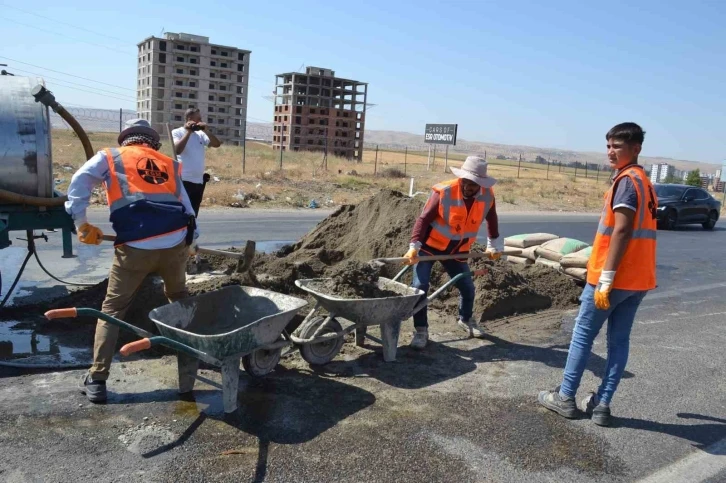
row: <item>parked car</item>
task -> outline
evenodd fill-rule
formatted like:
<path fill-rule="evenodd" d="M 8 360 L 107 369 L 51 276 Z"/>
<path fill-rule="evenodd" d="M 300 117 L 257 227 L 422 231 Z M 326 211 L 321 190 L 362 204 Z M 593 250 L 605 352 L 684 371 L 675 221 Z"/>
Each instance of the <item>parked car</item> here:
<path fill-rule="evenodd" d="M 667 229 L 673 229 L 680 225 L 693 224 L 701 224 L 704 229 L 712 230 L 719 218 L 721 202 L 712 197 L 708 192 L 700 188 L 686 185 L 668 184 L 653 184 L 658 200 L 657 218 L 659 227 Z"/>

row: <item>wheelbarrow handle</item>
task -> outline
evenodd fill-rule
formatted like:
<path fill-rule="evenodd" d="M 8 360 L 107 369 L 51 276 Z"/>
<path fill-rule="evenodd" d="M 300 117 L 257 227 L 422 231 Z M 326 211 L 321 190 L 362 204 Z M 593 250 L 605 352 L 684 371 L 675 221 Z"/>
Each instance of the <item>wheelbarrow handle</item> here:
<path fill-rule="evenodd" d="M 46 312 L 45 317 L 49 320 L 64 318 L 75 318 L 79 316 L 87 316 L 94 317 L 132 332 L 141 337 L 150 337 L 154 335 L 147 331 L 95 309 L 87 308 L 62 308 L 60 309 L 54 309 Z"/>
<path fill-rule="evenodd" d="M 205 362 L 221 367 L 222 361 L 192 347 L 164 336 L 151 336 L 124 345 L 119 351 L 121 355 L 125 356 L 148 349 L 156 345 L 162 345 L 197 358 Z"/>
<path fill-rule="evenodd" d="M 472 277 L 485 275 L 488 273 L 488 269 L 485 268 L 467 272 L 463 272 L 453 277 L 428 297 L 423 298 L 413 309 L 412 314 L 415 314 L 427 306 L 429 302 L 433 301 L 437 298 L 452 285 L 454 284 L 464 277 Z"/>
<path fill-rule="evenodd" d="M 238 259 L 244 259 L 246 255 L 244 252 L 233 252 L 221 250 L 212 249 L 203 247 L 198 247 L 197 250 L 199 253 L 211 255 L 215 255 Z M 117 236 L 113 235 L 108 235 L 104 234 L 101 238 L 105 241 L 115 241 Z"/>

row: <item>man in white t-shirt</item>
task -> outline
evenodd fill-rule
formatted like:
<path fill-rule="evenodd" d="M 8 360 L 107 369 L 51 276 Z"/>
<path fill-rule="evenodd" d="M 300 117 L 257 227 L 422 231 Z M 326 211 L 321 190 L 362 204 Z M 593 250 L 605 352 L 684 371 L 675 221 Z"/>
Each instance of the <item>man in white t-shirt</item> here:
<path fill-rule="evenodd" d="M 216 148 L 221 146 L 221 141 L 212 133 L 207 130 L 207 125 L 202 120 L 199 109 L 189 108 L 185 113 L 186 124 L 182 127 L 172 130 L 174 147 L 178 160 L 182 165 L 181 177 L 197 218 L 199 214 L 199 208 L 202 200 L 205 185 L 210 176 L 204 173 L 205 167 L 205 146 Z"/>

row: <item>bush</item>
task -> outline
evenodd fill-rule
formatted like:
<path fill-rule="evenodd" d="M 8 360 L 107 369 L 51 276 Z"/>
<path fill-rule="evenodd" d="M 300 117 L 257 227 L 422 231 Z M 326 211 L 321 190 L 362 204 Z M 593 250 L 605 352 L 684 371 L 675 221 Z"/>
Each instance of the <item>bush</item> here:
<path fill-rule="evenodd" d="M 407 176 L 404 172 L 397 168 L 388 168 L 378 173 L 378 176 L 386 178 L 406 178 Z"/>

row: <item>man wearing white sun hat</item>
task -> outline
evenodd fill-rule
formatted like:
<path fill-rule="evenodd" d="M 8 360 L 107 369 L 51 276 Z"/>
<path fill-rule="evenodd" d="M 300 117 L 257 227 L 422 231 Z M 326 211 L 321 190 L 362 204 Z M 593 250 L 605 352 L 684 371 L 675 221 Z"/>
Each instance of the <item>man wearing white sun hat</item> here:
<path fill-rule="evenodd" d="M 468 156 L 460 169 L 450 168 L 456 178 L 436 185 L 414 227 L 409 250 L 405 256 L 408 265 L 414 265 L 413 286 L 428 293 L 430 276 L 435 261 L 418 262 L 418 256 L 461 254 L 468 253 L 477 236 L 482 223 L 486 220 L 488 232 L 487 250 L 493 260 L 499 258 L 503 249 L 502 239 L 498 232 L 498 219 L 495 207 L 495 200 L 492 188 L 497 180 L 487 175 L 488 164 L 482 156 Z M 460 293 L 459 311 L 457 324 L 471 336 L 481 338 L 485 334 L 473 319 L 473 308 L 475 288 L 471 277 L 464 277 L 455 284 Z M 420 310 L 414 317 L 414 336 L 410 346 L 416 349 L 424 349 L 428 340 L 428 323 L 426 310 Z M 466 260 L 449 260 L 440 262 L 450 277 L 470 270 Z"/>

